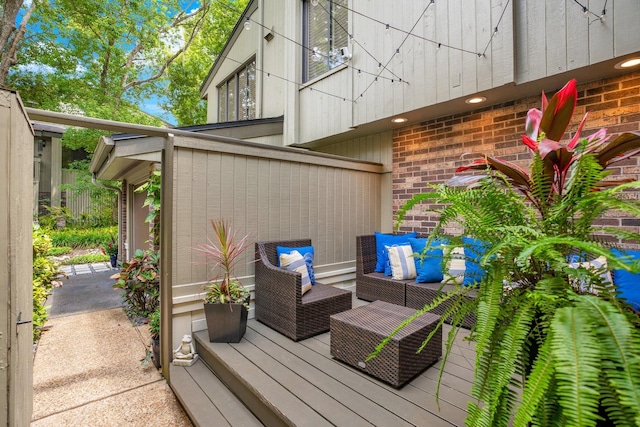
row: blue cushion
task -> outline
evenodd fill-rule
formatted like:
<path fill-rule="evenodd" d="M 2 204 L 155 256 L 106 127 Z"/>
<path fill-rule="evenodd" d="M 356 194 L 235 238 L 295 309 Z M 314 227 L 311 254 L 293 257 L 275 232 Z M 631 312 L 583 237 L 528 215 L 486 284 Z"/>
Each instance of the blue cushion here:
<path fill-rule="evenodd" d="M 486 275 L 486 271 L 480 266 L 480 262 L 487 249 L 487 245 L 485 242 L 468 237 L 463 237 L 462 239 L 465 246 L 465 273 L 463 283 L 464 286 L 468 286 L 476 284 L 482 281 Z"/>
<path fill-rule="evenodd" d="M 628 303 L 636 310 L 640 310 L 640 274 L 634 274 L 626 270 L 620 269 L 616 269 L 614 272 L 614 282 L 619 293 L 619 297 L 627 300 Z M 623 250 L 623 251 L 613 248 L 612 251 L 617 258 L 621 258 L 621 261 L 630 264 L 630 261 L 636 261 L 640 259 L 640 251 L 634 250 Z M 624 260 L 625 255 L 631 258 L 631 259 Z"/>
<path fill-rule="evenodd" d="M 298 251 L 303 257 L 306 263 L 308 271 L 309 278 L 312 285 L 316 284 L 315 278 L 315 274 L 313 265 L 314 257 L 314 250 L 313 246 L 299 247 L 286 247 L 276 246 L 277 257 L 279 262 L 281 253 L 289 254 L 293 251 Z"/>
<path fill-rule="evenodd" d="M 433 240 L 429 248 L 426 252 L 425 256 L 422 261 L 418 255 L 422 254 L 429 239 L 423 238 L 409 238 L 409 242 L 414 253 L 414 257 L 417 275 L 416 280 L 417 283 L 424 283 L 439 282 L 443 280 L 442 262 L 443 256 L 443 251 L 441 246 L 442 242 L 439 240 Z"/>
<path fill-rule="evenodd" d="M 418 237 L 416 232 L 400 235 L 386 234 L 375 232 L 376 244 L 376 266 L 373 272 L 385 273 L 385 271 L 388 267 L 389 277 L 391 274 L 388 257 L 388 253 L 385 247 L 404 244 L 409 244 L 408 239 Z"/>

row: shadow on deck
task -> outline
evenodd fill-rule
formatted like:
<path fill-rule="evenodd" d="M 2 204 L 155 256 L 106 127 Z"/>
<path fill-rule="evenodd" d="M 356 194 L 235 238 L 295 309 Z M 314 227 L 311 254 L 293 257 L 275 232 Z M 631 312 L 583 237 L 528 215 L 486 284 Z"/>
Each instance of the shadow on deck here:
<path fill-rule="evenodd" d="M 475 356 L 472 344 L 464 341 L 461 333 L 457 338 L 455 347 L 447 362 L 440 387 L 438 403 L 435 398 L 436 388 L 441 362 L 436 363 L 399 390 L 394 388 L 330 357 L 330 334 L 326 333 L 296 343 L 257 321 L 250 319 L 244 339 L 238 344 L 209 343 L 206 330 L 194 334 L 201 360 L 189 368 L 171 367 L 172 388 L 196 425 L 219 426 L 225 425 L 312 426 L 330 425 L 341 426 L 375 425 L 380 426 L 459 426 L 464 424 L 471 386 Z M 445 338 L 450 328 L 446 325 L 443 333 Z"/>

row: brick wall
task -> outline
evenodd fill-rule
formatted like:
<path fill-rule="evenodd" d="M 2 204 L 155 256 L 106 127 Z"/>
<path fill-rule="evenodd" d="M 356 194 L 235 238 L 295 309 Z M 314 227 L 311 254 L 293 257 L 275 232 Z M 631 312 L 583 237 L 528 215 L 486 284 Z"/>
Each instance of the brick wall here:
<path fill-rule="evenodd" d="M 531 157 L 529 151 L 521 142 L 527 111 L 531 108 L 540 108 L 540 95 L 488 107 L 463 114 L 442 117 L 396 130 L 393 135 L 393 204 L 394 214 L 402 204 L 414 194 L 426 191 L 428 183 L 440 183 L 453 176 L 456 167 L 467 164 L 479 154 L 491 154 L 517 163 L 527 170 Z M 640 71 L 619 77 L 593 81 L 578 86 L 578 105 L 569 131 L 574 131 L 586 110 L 590 112 L 582 135 L 586 136 L 605 126 L 610 134 L 628 131 L 640 131 Z M 424 209 L 414 209 L 406 218 L 400 230 L 415 230 L 425 234 L 431 231 L 437 220 L 437 216 L 424 213 Z M 611 169 L 615 175 L 640 179 L 640 156 L 616 164 Z M 640 232 L 640 219 L 623 217 L 619 214 L 612 213 L 602 220 L 602 224 L 624 227 L 636 232 Z M 638 193 L 629 196 L 639 198 Z M 550 97 L 555 91 L 546 94 Z M 568 132 L 566 136 L 573 136 Z"/>

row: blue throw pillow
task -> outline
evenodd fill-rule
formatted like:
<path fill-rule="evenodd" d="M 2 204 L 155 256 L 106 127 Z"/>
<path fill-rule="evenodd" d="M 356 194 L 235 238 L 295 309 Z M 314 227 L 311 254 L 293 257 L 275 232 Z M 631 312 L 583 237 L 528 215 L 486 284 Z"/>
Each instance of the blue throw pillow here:
<path fill-rule="evenodd" d="M 463 237 L 462 239 L 465 246 L 465 273 L 463 283 L 464 286 L 468 286 L 476 284 L 482 281 L 486 275 L 486 271 L 480 266 L 480 262 L 485 253 L 488 248 L 485 242 L 468 237 Z"/>
<path fill-rule="evenodd" d="M 429 239 L 423 238 L 410 238 L 408 239 L 414 253 L 414 257 L 417 275 L 416 280 L 417 283 L 424 283 L 439 282 L 443 280 L 442 261 L 443 257 L 442 242 L 439 240 L 433 240 L 430 246 L 427 250 L 423 261 L 419 257 L 423 252 Z"/>
<path fill-rule="evenodd" d="M 315 274 L 313 265 L 314 257 L 314 250 L 313 246 L 299 247 L 286 247 L 276 246 L 277 257 L 279 262 L 281 254 L 289 254 L 293 251 L 297 251 L 301 254 L 304 259 L 307 266 L 309 278 L 312 285 L 316 284 L 315 278 Z M 280 265 L 277 266 L 281 267 Z"/>
<path fill-rule="evenodd" d="M 416 232 L 400 235 L 386 234 L 375 232 L 376 246 L 376 265 L 374 272 L 384 273 L 388 271 L 387 275 L 391 276 L 391 271 L 389 263 L 388 253 L 385 246 L 391 246 L 405 244 L 409 244 L 408 238 L 416 238 L 417 234 Z"/>
<path fill-rule="evenodd" d="M 640 310 L 640 274 L 634 274 L 628 271 L 621 269 L 616 269 L 614 272 L 614 283 L 616 286 L 619 293 L 619 297 L 627 300 L 628 303 L 636 310 Z M 612 251 L 615 256 L 626 263 L 630 263 L 630 261 L 636 261 L 640 259 L 640 251 L 635 250 L 619 250 L 613 247 Z M 632 258 L 630 259 L 624 260 L 625 256 Z"/>

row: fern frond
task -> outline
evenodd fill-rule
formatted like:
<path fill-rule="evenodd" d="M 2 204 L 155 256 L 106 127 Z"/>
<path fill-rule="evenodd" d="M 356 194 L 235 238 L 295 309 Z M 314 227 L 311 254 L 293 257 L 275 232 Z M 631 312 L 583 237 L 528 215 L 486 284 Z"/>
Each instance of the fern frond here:
<path fill-rule="evenodd" d="M 527 379 L 523 392 L 520 405 L 515 416 L 514 427 L 520 426 L 525 427 L 531 422 L 540 402 L 546 398 L 548 387 L 554 375 L 553 359 L 550 349 L 550 341 L 548 340 L 539 350 L 538 356 L 532 367 L 531 373 Z"/>
<path fill-rule="evenodd" d="M 416 206 L 426 201 L 437 199 L 441 196 L 436 190 L 435 192 L 423 193 L 416 194 L 410 199 L 406 202 L 403 205 L 396 213 L 396 223 L 394 228 L 397 230 L 405 218 L 406 214 Z M 432 187 L 436 189 L 438 187 Z"/>
<path fill-rule="evenodd" d="M 595 425 L 598 418 L 598 409 L 599 397 L 598 390 L 591 387 L 598 382 L 600 359 L 600 353 L 597 338 L 590 324 L 589 316 L 575 307 L 568 306 L 558 309 L 551 323 L 550 335 L 552 355 L 555 365 L 558 400 L 564 414 L 567 418 L 568 425 L 583 426 Z"/>
<path fill-rule="evenodd" d="M 597 339 L 602 346 L 602 370 L 607 380 L 618 396 L 620 404 L 635 414 L 635 422 L 640 426 L 640 344 L 635 327 L 627 320 L 626 316 L 608 302 L 594 296 L 585 295 L 579 297 L 580 307 L 589 313 L 592 320 L 592 326 L 596 328 Z"/>

